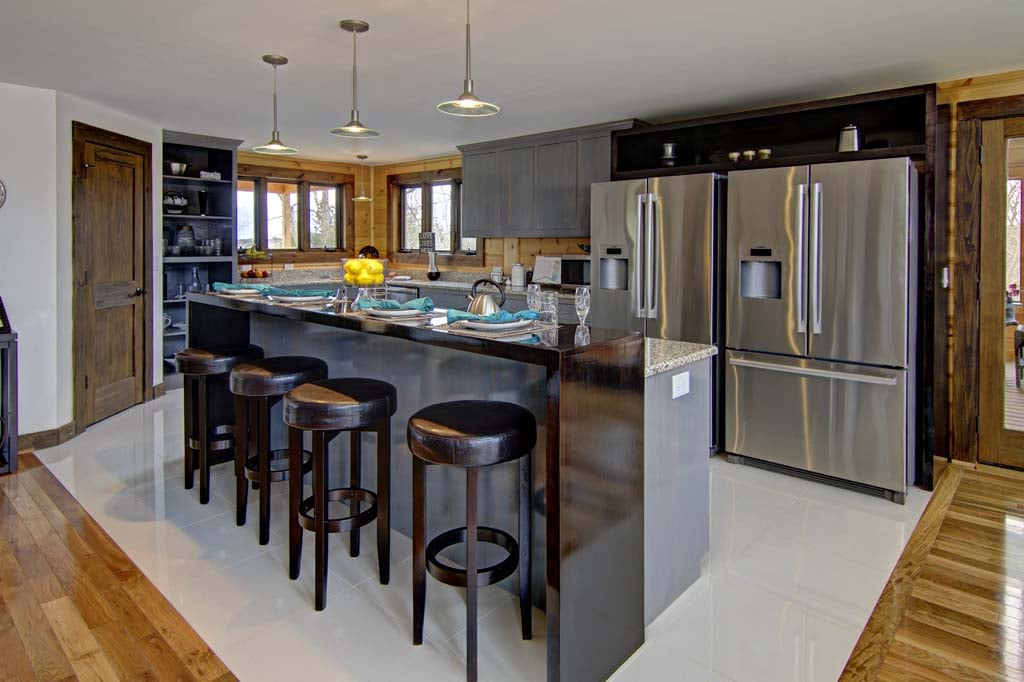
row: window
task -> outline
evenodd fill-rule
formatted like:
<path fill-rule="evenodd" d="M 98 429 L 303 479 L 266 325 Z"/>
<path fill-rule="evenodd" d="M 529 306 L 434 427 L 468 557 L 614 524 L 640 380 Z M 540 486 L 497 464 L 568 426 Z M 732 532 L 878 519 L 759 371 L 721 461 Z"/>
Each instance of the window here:
<path fill-rule="evenodd" d="M 1022 251 L 1021 247 L 1022 209 L 1022 178 L 1011 178 L 1007 180 L 1006 241 L 1006 287 L 1007 295 L 1015 301 L 1021 301 L 1021 267 Z"/>
<path fill-rule="evenodd" d="M 416 252 L 419 248 L 419 234 L 427 230 L 435 235 L 435 247 L 437 252 L 446 254 L 471 253 L 476 251 L 476 238 L 461 238 L 460 204 L 461 184 L 456 178 L 399 185 L 400 252 Z"/>
<path fill-rule="evenodd" d="M 270 251 L 289 252 L 288 259 L 312 262 L 325 259 L 324 250 L 348 252 L 353 250 L 355 238 L 351 206 L 351 176 L 321 172 L 302 171 L 303 180 L 274 177 L 274 172 L 281 173 L 281 168 L 246 166 L 245 172 L 258 171 L 267 175 L 241 177 L 237 187 L 238 247 L 240 252 L 251 247 Z"/>
<path fill-rule="evenodd" d="M 255 184 L 254 180 L 239 180 L 237 184 L 237 201 L 238 247 L 239 253 L 255 245 L 256 205 Z"/>

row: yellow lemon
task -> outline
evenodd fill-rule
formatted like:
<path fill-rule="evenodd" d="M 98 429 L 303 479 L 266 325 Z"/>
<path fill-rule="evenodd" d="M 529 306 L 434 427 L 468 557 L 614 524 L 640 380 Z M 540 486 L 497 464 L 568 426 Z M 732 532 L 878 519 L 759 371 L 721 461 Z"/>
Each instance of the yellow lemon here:
<path fill-rule="evenodd" d="M 356 282 L 356 276 L 349 272 L 344 275 L 344 282 L 349 285 L 354 285 Z"/>
<path fill-rule="evenodd" d="M 374 276 L 366 272 L 362 272 L 356 277 L 356 281 L 359 286 L 368 286 L 374 284 Z"/>
<path fill-rule="evenodd" d="M 365 270 L 374 275 L 380 275 L 383 271 L 383 264 L 378 260 L 365 260 L 364 262 L 366 263 Z"/>
<path fill-rule="evenodd" d="M 379 285 L 383 284 L 385 280 L 384 281 L 384 276 L 382 273 L 378 273 L 380 274 L 373 275 L 374 279 L 374 284 Z"/>
<path fill-rule="evenodd" d="M 345 262 L 344 269 L 346 273 L 357 274 L 362 270 L 362 266 L 359 260 L 355 259 L 350 259 Z"/>

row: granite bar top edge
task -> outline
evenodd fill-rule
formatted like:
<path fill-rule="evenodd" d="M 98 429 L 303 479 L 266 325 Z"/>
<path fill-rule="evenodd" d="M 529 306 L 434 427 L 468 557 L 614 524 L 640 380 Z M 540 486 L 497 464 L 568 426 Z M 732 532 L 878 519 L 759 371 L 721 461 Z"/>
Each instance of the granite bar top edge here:
<path fill-rule="evenodd" d="M 644 377 L 649 377 L 694 363 L 715 356 L 718 352 L 717 346 L 697 343 L 650 338 L 645 338 L 645 358 Z"/>

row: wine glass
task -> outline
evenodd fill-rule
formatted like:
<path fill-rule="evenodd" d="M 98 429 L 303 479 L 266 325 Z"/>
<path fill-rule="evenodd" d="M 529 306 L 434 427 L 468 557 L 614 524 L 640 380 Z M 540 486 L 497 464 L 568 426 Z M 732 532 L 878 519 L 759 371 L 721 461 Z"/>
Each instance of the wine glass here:
<path fill-rule="evenodd" d="M 590 309 L 590 289 L 587 287 L 578 287 L 575 291 L 575 308 L 581 325 L 585 325 Z"/>
<path fill-rule="evenodd" d="M 541 299 L 540 297 L 541 289 L 539 284 L 532 283 L 527 286 L 527 304 L 530 310 L 535 312 L 539 312 L 541 307 Z"/>

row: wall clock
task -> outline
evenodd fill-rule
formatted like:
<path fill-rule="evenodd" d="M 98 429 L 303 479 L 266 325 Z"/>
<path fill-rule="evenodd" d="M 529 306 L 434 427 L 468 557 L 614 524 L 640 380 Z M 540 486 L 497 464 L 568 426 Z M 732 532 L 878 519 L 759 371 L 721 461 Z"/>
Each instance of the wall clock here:
<path fill-rule="evenodd" d="M 4 205 L 6 198 L 6 189 L 4 184 L 2 180 L 0 180 L 0 208 Z"/>

